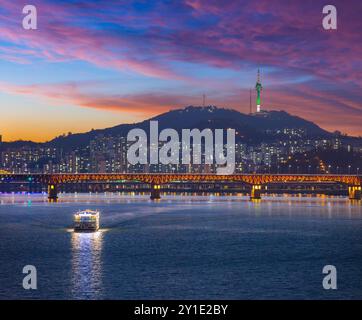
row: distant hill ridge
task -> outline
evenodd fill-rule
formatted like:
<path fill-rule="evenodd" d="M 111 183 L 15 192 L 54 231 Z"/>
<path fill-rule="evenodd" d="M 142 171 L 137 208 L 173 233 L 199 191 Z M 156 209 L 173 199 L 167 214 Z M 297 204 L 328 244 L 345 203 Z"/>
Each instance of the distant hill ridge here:
<path fill-rule="evenodd" d="M 312 122 L 299 117 L 291 115 L 284 111 L 267 111 L 257 114 L 244 114 L 236 110 L 209 106 L 202 107 L 198 106 L 189 106 L 185 108 L 172 110 L 156 116 L 150 119 L 138 123 L 130 124 L 122 124 L 109 128 L 93 130 L 85 133 L 70 134 L 70 135 L 58 137 L 48 142 L 37 144 L 30 141 L 20 141 L 3 143 L 3 147 L 12 147 L 42 145 L 61 148 L 68 150 L 88 145 L 90 141 L 99 135 L 126 136 L 129 131 L 134 128 L 140 128 L 148 132 L 150 120 L 157 120 L 159 124 L 159 130 L 166 128 L 172 128 L 180 132 L 183 129 L 191 129 L 195 128 L 202 129 L 207 128 L 214 129 L 218 128 L 222 129 L 233 128 L 238 132 L 237 139 L 248 143 L 257 143 L 263 141 L 267 142 L 276 138 L 270 134 L 270 131 L 281 130 L 286 128 L 293 129 L 303 129 L 308 137 L 329 137 L 333 135 Z"/>

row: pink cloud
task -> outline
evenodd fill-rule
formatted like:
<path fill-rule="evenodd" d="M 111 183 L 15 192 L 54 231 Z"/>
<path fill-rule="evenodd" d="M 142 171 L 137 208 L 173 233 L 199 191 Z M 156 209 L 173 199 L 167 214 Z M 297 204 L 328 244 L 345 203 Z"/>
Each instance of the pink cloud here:
<path fill-rule="evenodd" d="M 120 95 L 107 95 L 96 93 L 92 89 L 96 88 L 99 84 L 95 82 L 87 82 L 83 83 L 64 83 L 48 85 L 47 84 L 22 86 L 4 83 L 0 83 L 0 91 L 17 95 L 30 96 L 47 101 L 51 106 L 56 107 L 66 104 L 105 111 L 118 112 L 145 119 L 176 108 L 181 108 L 187 105 L 201 105 L 201 99 L 192 95 L 158 92 L 149 92 Z M 286 110 L 292 114 L 300 116 L 317 124 L 330 131 L 338 130 L 356 135 L 362 135 L 361 127 L 362 117 L 362 106 L 352 99 L 341 98 L 339 95 L 316 90 L 306 84 L 299 84 L 292 87 L 284 86 L 263 91 L 263 106 L 268 110 Z M 232 91 L 225 96 L 221 93 L 207 98 L 207 104 L 216 105 L 235 109 L 245 113 L 249 113 L 249 90 L 241 91 Z M 253 95 L 253 106 L 255 97 Z"/>
<path fill-rule="evenodd" d="M 200 65 L 200 69 L 206 65 L 220 69 L 241 71 L 259 65 L 274 70 L 268 75 L 270 80 L 288 78 L 289 82 L 283 87 L 274 86 L 264 89 L 266 102 L 276 108 L 285 109 L 314 121 L 329 129 L 338 124 L 338 119 L 343 119 L 342 127 L 346 131 L 360 134 L 362 80 L 360 76 L 362 71 L 361 57 L 362 53 L 362 23 L 359 15 L 362 9 L 362 1 L 352 0 L 347 6 L 345 1 L 336 0 L 334 4 L 338 7 L 339 27 L 337 32 L 328 32 L 322 29 L 322 8 L 325 1 L 242 1 L 188 0 L 183 2 L 153 2 L 150 10 L 139 13 L 126 1 L 120 6 L 117 1 L 95 2 L 64 3 L 60 4 L 43 1 L 36 1 L 39 5 L 39 29 L 33 32 L 24 31 L 19 24 L 19 15 L 23 4 L 19 1 L 7 1 L 2 8 L 4 13 L 0 17 L 0 38 L 5 44 L 0 46 L 0 58 L 19 63 L 26 63 L 34 57 L 53 62 L 80 60 L 100 67 L 121 70 L 130 70 L 151 77 L 182 80 L 186 94 L 170 93 L 167 87 L 161 92 L 116 96 L 90 94 L 77 85 L 61 84 L 54 86 L 3 87 L 8 91 L 17 94 L 37 95 L 43 98 L 67 101 L 78 106 L 109 110 L 120 110 L 148 115 L 161 112 L 172 106 L 190 105 L 195 98 L 190 91 L 201 81 L 196 72 L 191 75 L 180 67 L 178 73 L 173 66 L 180 62 L 190 62 Z M 214 104 L 240 108 L 240 99 L 233 84 L 215 79 L 205 79 L 216 93 L 212 99 Z M 249 108 L 247 100 L 242 107 L 245 111 Z M 216 91 L 214 85 L 218 80 L 220 84 Z M 304 81 L 304 77 L 313 80 Z"/>

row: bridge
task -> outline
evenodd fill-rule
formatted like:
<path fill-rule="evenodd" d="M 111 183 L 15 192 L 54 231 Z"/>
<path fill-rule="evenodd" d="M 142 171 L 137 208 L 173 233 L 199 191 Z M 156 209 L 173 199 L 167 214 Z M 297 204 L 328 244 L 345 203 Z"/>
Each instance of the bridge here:
<path fill-rule="evenodd" d="M 269 184 L 276 183 L 284 184 L 291 183 L 305 184 L 306 183 L 338 183 L 348 186 L 349 199 L 354 200 L 361 200 L 361 192 L 362 176 L 354 175 L 314 174 L 234 174 L 230 175 L 177 173 L 173 174 L 163 173 L 108 173 L 54 174 L 15 174 L 4 172 L 0 173 L 0 183 L 18 182 L 39 183 L 46 185 L 48 192 L 48 197 L 50 201 L 56 201 L 58 197 L 58 187 L 63 184 L 73 183 L 96 182 L 115 182 L 119 183 L 126 182 L 141 182 L 150 185 L 150 199 L 156 200 L 161 198 L 162 185 L 178 182 L 216 182 L 220 183 L 231 182 L 240 182 L 250 186 L 250 199 L 261 199 L 262 187 Z"/>

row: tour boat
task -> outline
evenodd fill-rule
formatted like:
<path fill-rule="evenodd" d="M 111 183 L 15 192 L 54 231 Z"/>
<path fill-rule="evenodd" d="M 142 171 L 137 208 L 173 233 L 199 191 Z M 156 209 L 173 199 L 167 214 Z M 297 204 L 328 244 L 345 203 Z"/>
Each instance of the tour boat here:
<path fill-rule="evenodd" d="M 87 209 L 87 210 L 82 211 L 78 211 L 74 216 L 74 231 L 83 232 L 90 232 L 97 231 L 99 228 L 99 211 L 95 211 Z"/>

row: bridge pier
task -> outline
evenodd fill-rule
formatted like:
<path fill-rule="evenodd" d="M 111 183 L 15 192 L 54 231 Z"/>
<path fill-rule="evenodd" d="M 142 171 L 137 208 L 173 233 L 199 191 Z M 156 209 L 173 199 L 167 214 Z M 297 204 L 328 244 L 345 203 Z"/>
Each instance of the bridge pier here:
<path fill-rule="evenodd" d="M 349 195 L 349 199 L 352 200 L 361 200 L 362 198 L 362 190 L 361 192 L 362 187 L 360 186 L 349 186 L 348 189 Z"/>
<path fill-rule="evenodd" d="M 57 196 L 58 190 L 57 185 L 53 184 L 49 184 L 48 187 L 48 198 L 49 202 L 56 202 L 58 198 L 58 194 Z"/>
<path fill-rule="evenodd" d="M 257 200 L 261 199 L 261 185 L 252 185 L 250 197 L 250 200 Z"/>
<path fill-rule="evenodd" d="M 151 187 L 151 194 L 150 199 L 153 200 L 157 200 L 161 199 L 160 194 L 160 188 L 161 186 L 157 184 L 152 184 Z"/>

